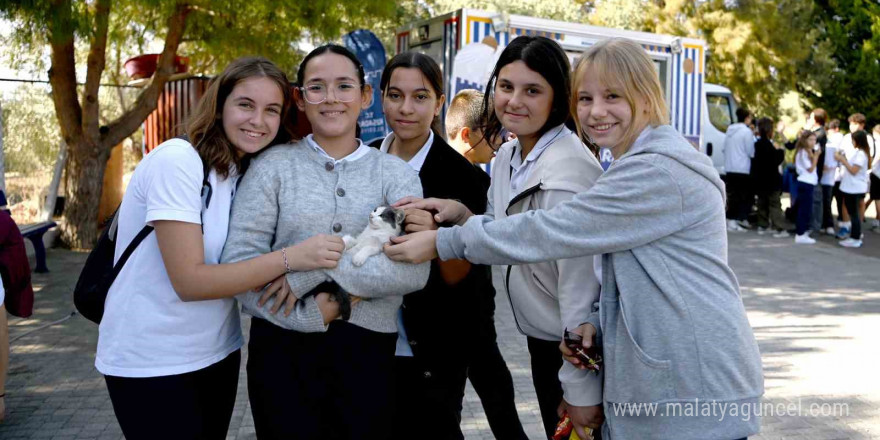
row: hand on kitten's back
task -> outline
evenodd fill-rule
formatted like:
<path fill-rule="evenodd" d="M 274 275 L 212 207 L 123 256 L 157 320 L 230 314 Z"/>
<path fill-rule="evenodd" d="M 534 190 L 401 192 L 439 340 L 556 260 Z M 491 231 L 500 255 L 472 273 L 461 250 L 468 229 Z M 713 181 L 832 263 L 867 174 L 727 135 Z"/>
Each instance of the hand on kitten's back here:
<path fill-rule="evenodd" d="M 389 242 L 391 237 L 400 236 L 405 215 L 404 211 L 381 205 L 371 212 L 369 222 L 363 231 L 355 238 L 348 235 L 344 236 L 345 252 L 353 253 L 352 264 L 357 267 L 362 266 L 368 258 L 381 252 L 384 245 Z"/>

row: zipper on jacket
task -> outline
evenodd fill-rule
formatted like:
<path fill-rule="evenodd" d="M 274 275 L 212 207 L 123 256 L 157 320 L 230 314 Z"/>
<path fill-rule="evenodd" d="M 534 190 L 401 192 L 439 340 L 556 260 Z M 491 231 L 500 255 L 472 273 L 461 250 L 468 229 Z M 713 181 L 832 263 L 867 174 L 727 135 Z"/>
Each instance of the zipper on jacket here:
<path fill-rule="evenodd" d="M 505 211 L 505 214 L 509 216 L 510 215 L 509 211 L 515 204 L 529 196 L 539 191 L 541 187 L 542 183 L 539 183 L 523 191 L 518 194 L 509 202 L 508 206 Z"/>
<path fill-rule="evenodd" d="M 509 285 L 509 280 L 511 273 L 512 269 L 512 265 L 508 265 L 507 271 L 505 279 L 505 288 L 506 292 L 511 308 L 513 317 L 514 317 L 515 324 L 519 332 L 523 335 L 528 336 L 522 329 L 520 325 L 516 316 L 516 309 L 513 304 L 510 292 Z"/>

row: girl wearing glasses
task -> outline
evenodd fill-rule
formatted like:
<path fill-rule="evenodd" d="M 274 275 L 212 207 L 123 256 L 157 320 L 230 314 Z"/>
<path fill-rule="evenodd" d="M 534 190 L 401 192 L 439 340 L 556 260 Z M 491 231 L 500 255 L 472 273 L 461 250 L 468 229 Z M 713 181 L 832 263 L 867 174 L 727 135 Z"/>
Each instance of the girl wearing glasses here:
<path fill-rule="evenodd" d="M 396 354 L 397 438 L 408 438 L 430 425 L 431 438 L 464 439 L 460 427 L 462 404 L 467 376 L 469 356 L 462 351 L 477 332 L 478 303 L 474 295 L 491 287 L 491 276 L 486 266 L 473 266 L 465 260 L 436 261 L 432 262 L 430 280 L 424 289 L 405 296 L 400 312 L 399 333 Z M 426 196 L 456 199 L 481 213 L 487 205 L 486 186 L 478 173 L 486 174 L 473 166 L 444 141 L 439 117 L 445 99 L 441 69 L 430 57 L 416 52 L 407 52 L 394 56 L 386 66 L 380 80 L 385 118 L 392 131 L 378 146 L 379 150 L 406 160 L 411 168 L 418 173 Z M 496 398 L 507 399 L 509 418 L 495 435 L 500 438 L 525 438 L 514 407 L 512 381 L 499 352 L 500 365 L 495 374 L 506 374 L 510 392 Z M 430 212 L 410 209 L 406 214 L 406 232 L 438 229 Z M 458 317 L 455 325 L 450 325 L 450 317 Z"/>
<path fill-rule="evenodd" d="M 337 267 L 331 270 L 295 271 L 287 274 L 286 282 L 297 297 L 296 312 L 288 316 L 269 314 L 257 305 L 258 293 L 243 294 L 245 311 L 253 315 L 250 333 L 248 371 L 248 386 L 257 436 L 262 439 L 380 439 L 389 438 L 396 428 L 393 423 L 393 389 L 394 355 L 397 338 L 397 313 L 404 294 L 423 288 L 431 266 L 393 262 L 380 252 L 355 269 L 349 254 L 344 254 Z M 355 137 L 359 113 L 370 105 L 372 90 L 365 82 L 363 66 L 351 52 L 338 45 L 324 45 L 308 54 L 299 67 L 297 78 L 302 87 L 294 90 L 295 103 L 306 115 L 314 132 L 298 143 L 277 146 L 254 160 L 238 191 L 223 261 L 240 261 L 322 234 L 357 236 L 364 229 L 373 210 L 405 196 L 423 194 L 418 175 L 403 161 L 369 147 Z M 325 320 L 310 294 L 326 288 L 339 289 L 362 299 L 353 304 L 349 320 Z"/>
<path fill-rule="evenodd" d="M 138 163 L 118 213 L 117 259 L 141 230 L 150 232 L 131 255 L 109 291 L 100 327 L 95 365 L 103 373 L 118 422 L 127 439 L 225 439 L 233 408 L 239 376 L 240 350 L 243 341 L 234 295 L 282 277 L 287 269 L 302 270 L 336 266 L 342 244 L 325 236 L 314 237 L 286 249 L 281 247 L 233 264 L 218 264 L 226 237 L 235 184 L 248 167 L 248 162 L 267 146 L 291 139 L 283 125 L 289 109 L 289 83 L 285 74 L 265 58 L 243 58 L 234 61 L 212 81 L 186 126 L 187 139 L 174 139 L 164 142 Z M 279 293 L 278 300 L 284 300 L 281 280 L 276 280 L 268 294 Z M 330 311 L 334 304 L 323 301 Z M 207 188 L 212 188 L 209 202 Z M 144 227 L 154 226 L 154 233 Z"/>

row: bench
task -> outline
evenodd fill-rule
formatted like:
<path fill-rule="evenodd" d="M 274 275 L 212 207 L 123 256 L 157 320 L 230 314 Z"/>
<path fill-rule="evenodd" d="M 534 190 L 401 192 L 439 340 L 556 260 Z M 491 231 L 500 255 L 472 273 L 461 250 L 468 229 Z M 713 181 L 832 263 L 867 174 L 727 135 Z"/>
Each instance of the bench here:
<path fill-rule="evenodd" d="M 20 230 L 22 236 L 30 240 L 34 249 L 36 261 L 36 267 L 34 271 L 37 273 L 45 273 L 49 272 L 46 262 L 46 252 L 43 240 L 43 234 L 57 224 L 53 221 L 42 222 L 24 226 Z"/>

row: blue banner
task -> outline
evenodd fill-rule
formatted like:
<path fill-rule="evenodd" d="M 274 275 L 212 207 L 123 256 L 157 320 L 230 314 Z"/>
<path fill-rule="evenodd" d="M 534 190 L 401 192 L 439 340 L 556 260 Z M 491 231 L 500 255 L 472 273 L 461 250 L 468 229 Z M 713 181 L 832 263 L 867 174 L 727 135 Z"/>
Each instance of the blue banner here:
<path fill-rule="evenodd" d="M 343 44 L 354 53 L 364 66 L 366 82 L 373 86 L 373 98 L 371 106 L 362 112 L 358 122 L 361 129 L 361 139 L 366 143 L 379 138 L 383 138 L 389 131 L 386 126 L 382 105 L 381 94 L 379 87 L 382 72 L 386 63 L 385 49 L 379 39 L 369 30 L 361 29 L 349 33 L 343 36 Z"/>

